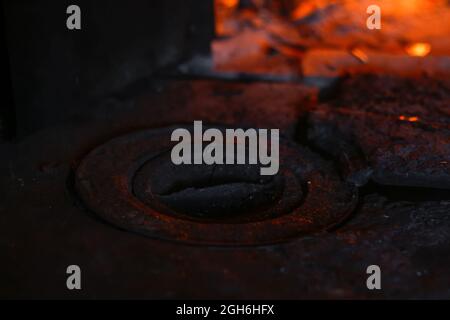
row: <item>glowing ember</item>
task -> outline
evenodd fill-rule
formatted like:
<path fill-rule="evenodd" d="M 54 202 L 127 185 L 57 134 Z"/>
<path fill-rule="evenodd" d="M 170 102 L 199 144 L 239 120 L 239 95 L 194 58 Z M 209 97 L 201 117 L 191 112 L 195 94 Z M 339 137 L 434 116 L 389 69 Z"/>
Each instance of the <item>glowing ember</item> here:
<path fill-rule="evenodd" d="M 292 19 L 295 20 L 302 18 L 313 13 L 317 8 L 316 4 L 308 2 L 302 2 L 292 11 L 291 16 Z"/>
<path fill-rule="evenodd" d="M 403 115 L 400 115 L 398 119 L 402 121 L 416 122 L 419 121 L 419 117 L 415 116 L 407 117 Z"/>
<path fill-rule="evenodd" d="M 416 43 L 411 45 L 406 48 L 406 51 L 410 56 L 423 57 L 429 54 L 431 50 L 431 48 L 430 44 L 426 43 Z"/>
<path fill-rule="evenodd" d="M 361 62 L 363 63 L 367 63 L 369 59 L 366 53 L 363 50 L 356 48 L 352 50 L 351 49 L 351 54 Z"/>

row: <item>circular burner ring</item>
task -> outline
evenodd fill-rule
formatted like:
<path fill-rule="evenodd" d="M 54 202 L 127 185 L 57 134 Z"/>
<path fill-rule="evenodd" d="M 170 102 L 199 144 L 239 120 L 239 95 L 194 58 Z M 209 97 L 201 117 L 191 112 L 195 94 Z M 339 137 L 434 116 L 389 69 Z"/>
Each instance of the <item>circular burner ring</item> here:
<path fill-rule="evenodd" d="M 154 160 L 170 150 L 174 144 L 170 138 L 173 130 L 184 127 L 190 130 L 190 126 L 174 126 L 165 128 L 151 129 L 133 133 L 116 138 L 96 148 L 85 157 L 76 171 L 75 188 L 87 208 L 91 210 L 109 222 L 121 228 L 155 238 L 195 244 L 220 245 L 254 245 L 274 243 L 284 241 L 300 236 L 326 230 L 342 222 L 355 208 L 357 200 L 357 189 L 341 181 L 331 166 L 314 153 L 287 140 L 280 139 L 280 168 L 276 185 L 282 183 L 281 194 L 277 194 L 269 205 L 265 203 L 263 208 L 250 209 L 251 214 L 230 214 L 230 219 L 212 216 L 206 217 L 198 216 L 183 212 L 170 201 L 164 201 L 153 192 L 146 190 L 146 176 L 150 170 L 158 171 L 160 164 Z M 223 170 L 227 170 L 224 164 Z"/>

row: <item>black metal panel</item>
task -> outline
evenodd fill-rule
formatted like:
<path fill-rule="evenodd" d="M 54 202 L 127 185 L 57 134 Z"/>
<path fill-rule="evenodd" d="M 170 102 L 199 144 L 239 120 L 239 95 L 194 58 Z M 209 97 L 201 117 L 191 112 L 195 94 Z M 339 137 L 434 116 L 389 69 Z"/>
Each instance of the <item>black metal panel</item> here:
<path fill-rule="evenodd" d="M 143 77 L 147 77 L 158 68 L 175 63 L 191 55 L 193 51 L 203 53 L 208 51 L 210 38 L 213 33 L 213 19 L 212 4 L 210 0 L 195 1 L 189 0 L 159 1 L 137 0 L 131 2 L 122 0 L 96 1 L 79 0 L 75 2 L 81 9 L 82 30 L 68 30 L 66 26 L 66 9 L 73 1 L 47 0 L 21 0 L 19 1 L 4 1 L 5 7 L 7 39 L 11 57 L 12 78 L 17 109 L 19 134 L 23 135 L 43 127 L 57 123 L 71 116 L 89 116 L 89 103 L 99 97 L 106 95 Z"/>

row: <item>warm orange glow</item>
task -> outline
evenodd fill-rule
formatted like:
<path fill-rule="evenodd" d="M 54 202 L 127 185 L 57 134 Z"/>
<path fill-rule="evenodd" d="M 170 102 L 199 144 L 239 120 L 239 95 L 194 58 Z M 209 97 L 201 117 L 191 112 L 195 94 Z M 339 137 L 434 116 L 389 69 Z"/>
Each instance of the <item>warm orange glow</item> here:
<path fill-rule="evenodd" d="M 215 10 L 215 30 L 217 36 L 229 36 L 235 33 L 233 24 L 229 23 L 232 18 L 237 10 L 236 9 L 239 3 L 239 0 L 214 0 Z"/>
<path fill-rule="evenodd" d="M 430 44 L 426 43 L 414 43 L 406 48 L 406 53 L 407 51 L 408 55 L 418 57 L 423 57 L 429 54 L 431 50 L 431 48 Z"/>
<path fill-rule="evenodd" d="M 294 20 L 302 18 L 307 15 L 312 13 L 316 9 L 317 9 L 315 5 L 312 3 L 301 3 L 292 11 L 291 16 Z"/>
<path fill-rule="evenodd" d="M 233 8 L 237 6 L 239 2 L 239 0 L 222 0 L 220 1 L 222 5 L 228 8 Z"/>
<path fill-rule="evenodd" d="M 286 77 L 307 75 L 336 76 L 348 72 L 353 73 L 368 72 L 396 74 L 404 76 L 420 74 L 423 70 L 431 74 L 446 72 L 439 61 L 447 59 L 450 54 L 450 43 L 447 30 L 450 30 L 450 7 L 447 0 L 379 0 L 374 2 L 382 9 L 382 32 L 367 32 L 366 24 L 368 16 L 366 10 L 371 1 L 367 0 L 241 0 L 213 0 L 215 8 L 215 33 L 216 37 L 213 41 L 212 50 L 215 71 L 257 74 L 268 74 Z M 407 115 L 403 121 L 409 121 Z M 396 113 L 394 120 L 399 117 Z"/>
<path fill-rule="evenodd" d="M 356 48 L 351 50 L 351 54 L 361 62 L 363 63 L 367 63 L 369 60 L 368 56 L 367 55 L 363 50 Z"/>
<path fill-rule="evenodd" d="M 398 119 L 402 121 L 416 122 L 420 120 L 419 117 L 415 116 L 407 117 L 403 115 L 400 115 Z"/>

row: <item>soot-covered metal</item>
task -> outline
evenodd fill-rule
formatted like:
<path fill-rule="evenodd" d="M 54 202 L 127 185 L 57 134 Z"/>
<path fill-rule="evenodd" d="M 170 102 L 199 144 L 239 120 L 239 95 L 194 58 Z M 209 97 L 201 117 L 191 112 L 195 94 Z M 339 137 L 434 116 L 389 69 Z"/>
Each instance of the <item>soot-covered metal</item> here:
<path fill-rule="evenodd" d="M 280 151 L 280 171 L 278 175 L 261 177 L 257 165 L 239 165 L 225 166 L 215 165 L 175 166 L 170 160 L 171 133 L 177 126 L 135 133 L 113 140 L 91 152 L 82 162 L 76 173 L 76 189 L 87 206 L 107 220 L 121 227 L 153 237 L 192 243 L 232 245 L 271 244 L 298 236 L 328 229 L 343 221 L 353 210 L 357 201 L 357 189 L 341 181 L 331 166 L 307 149 L 282 140 Z"/>

